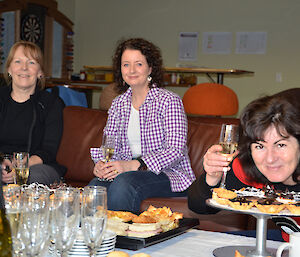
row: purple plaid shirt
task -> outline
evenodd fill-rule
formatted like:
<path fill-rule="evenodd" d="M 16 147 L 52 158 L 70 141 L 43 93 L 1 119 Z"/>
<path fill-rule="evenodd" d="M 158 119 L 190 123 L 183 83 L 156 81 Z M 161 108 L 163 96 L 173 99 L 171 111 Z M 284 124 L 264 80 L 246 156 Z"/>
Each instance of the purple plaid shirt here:
<path fill-rule="evenodd" d="M 172 192 L 176 192 L 185 191 L 195 179 L 191 166 L 187 148 L 187 121 L 186 116 L 182 102 L 179 96 L 165 89 L 159 88 L 151 88 L 144 102 L 139 109 L 140 119 L 141 141 L 142 158 L 149 170 L 157 174 L 164 172 L 169 178 Z M 116 137 L 116 145 L 113 160 L 131 160 L 132 156 L 127 135 L 131 106 L 132 94 L 131 87 L 125 93 L 119 96 L 114 100 L 110 109 L 108 119 L 104 131 L 105 134 L 114 134 Z M 92 158 L 95 163 L 104 158 L 100 148 L 91 148 L 91 154 Z"/>

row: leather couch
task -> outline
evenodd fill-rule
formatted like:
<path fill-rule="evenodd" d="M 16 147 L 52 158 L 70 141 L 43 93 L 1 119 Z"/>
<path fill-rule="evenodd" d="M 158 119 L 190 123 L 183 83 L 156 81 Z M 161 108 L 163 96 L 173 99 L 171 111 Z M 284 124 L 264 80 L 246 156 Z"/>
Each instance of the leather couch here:
<path fill-rule="evenodd" d="M 94 165 L 90 157 L 90 147 L 100 147 L 102 138 L 102 132 L 106 122 L 108 112 L 99 110 L 73 106 L 69 106 L 64 109 L 64 129 L 62 138 L 57 157 L 57 161 L 67 167 L 67 172 L 65 176 L 66 183 L 75 186 L 85 186 L 93 177 L 92 169 Z M 156 207 L 168 206 L 174 211 L 182 212 L 185 217 L 194 217 L 199 218 L 200 223 L 199 228 L 214 231 L 228 231 L 252 229 L 256 222 L 247 215 L 224 211 L 211 215 L 199 215 L 194 213 L 188 209 L 186 196 L 178 198 L 153 198 L 144 200 L 141 206 L 141 210 L 145 210 L 151 204 Z M 208 117 L 188 117 L 188 143 L 189 154 L 193 170 L 197 177 L 203 172 L 202 162 L 203 156 L 207 149 L 213 144 L 218 142 L 221 123 L 234 123 L 238 124 L 239 120 L 234 118 Z"/>

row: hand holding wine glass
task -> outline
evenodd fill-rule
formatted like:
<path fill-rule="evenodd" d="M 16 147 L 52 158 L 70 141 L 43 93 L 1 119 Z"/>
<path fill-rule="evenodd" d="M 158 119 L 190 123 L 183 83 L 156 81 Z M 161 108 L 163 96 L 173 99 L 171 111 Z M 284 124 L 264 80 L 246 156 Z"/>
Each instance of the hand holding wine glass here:
<path fill-rule="evenodd" d="M 107 163 L 108 162 L 110 161 L 114 153 L 115 149 L 115 137 L 112 135 L 103 135 L 102 146 L 101 146 L 103 153 L 103 158 L 104 156 L 103 162 Z M 98 177 L 98 180 L 103 181 L 113 181 L 110 179 L 102 178 Z"/>
<path fill-rule="evenodd" d="M 219 143 L 222 147 L 222 152 L 221 150 L 220 154 L 227 157 L 232 157 L 236 154 L 238 145 L 239 129 L 240 128 L 236 125 L 232 124 L 222 124 Z M 227 172 L 227 170 L 224 170 L 223 173 L 220 186 L 221 188 L 225 188 L 225 183 Z"/>

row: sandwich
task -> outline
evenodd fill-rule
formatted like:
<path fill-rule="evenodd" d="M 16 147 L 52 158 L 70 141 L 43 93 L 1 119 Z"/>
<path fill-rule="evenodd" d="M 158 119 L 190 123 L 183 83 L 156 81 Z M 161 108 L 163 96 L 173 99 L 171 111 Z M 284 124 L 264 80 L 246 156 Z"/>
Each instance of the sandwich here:
<path fill-rule="evenodd" d="M 129 224 L 128 231 L 127 229 L 128 236 L 133 237 L 145 238 L 153 236 L 158 234 L 162 231 L 160 223 L 154 218 L 153 217 L 145 216 L 138 216 L 132 220 L 133 224 Z"/>

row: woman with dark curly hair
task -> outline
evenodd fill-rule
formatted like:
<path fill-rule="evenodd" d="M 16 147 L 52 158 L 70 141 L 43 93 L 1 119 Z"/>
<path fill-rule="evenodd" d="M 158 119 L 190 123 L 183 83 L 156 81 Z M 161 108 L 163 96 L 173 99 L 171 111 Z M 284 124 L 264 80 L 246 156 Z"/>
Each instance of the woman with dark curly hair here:
<path fill-rule="evenodd" d="M 95 177 L 89 185 L 101 185 L 107 187 L 108 209 L 113 210 L 123 210 L 135 212 L 139 212 L 142 200 L 152 197 L 173 197 L 187 195 L 186 190 L 195 179 L 188 155 L 187 144 L 187 121 L 182 102 L 179 96 L 163 88 L 163 75 L 162 58 L 159 48 L 142 38 L 134 38 L 120 42 L 113 57 L 113 65 L 116 84 L 121 95 L 115 98 L 109 111 L 108 119 L 103 132 L 105 136 L 114 136 L 115 145 L 114 154 L 109 162 L 103 162 L 104 157 L 101 148 L 91 148 L 92 159 L 95 163 L 94 172 Z"/>
<path fill-rule="evenodd" d="M 239 189 L 250 186 L 258 188 L 263 188 L 269 185 L 274 189 L 280 191 L 291 191 L 300 192 L 300 111 L 295 100 L 294 94 L 289 95 L 286 90 L 275 95 L 262 97 L 250 103 L 243 111 L 240 117 L 240 137 L 237 156 L 233 160 L 220 154 L 222 147 L 219 145 L 214 145 L 208 149 L 205 155 L 203 164 L 205 172 L 193 183 L 189 189 L 188 198 L 189 208 L 198 213 L 216 213 L 217 210 L 206 205 L 205 200 L 212 197 L 212 188 L 219 187 L 224 170 L 228 171 L 226 178 L 226 189 Z M 299 96 L 300 89 L 296 90 Z"/>

